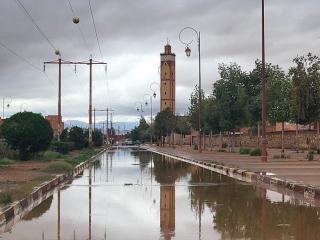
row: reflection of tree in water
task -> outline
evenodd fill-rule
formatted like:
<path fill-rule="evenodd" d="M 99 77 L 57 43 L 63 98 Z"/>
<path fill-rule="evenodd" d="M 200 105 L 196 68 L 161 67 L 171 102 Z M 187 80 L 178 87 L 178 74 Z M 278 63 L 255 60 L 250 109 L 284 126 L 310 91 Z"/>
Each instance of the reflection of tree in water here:
<path fill-rule="evenodd" d="M 288 236 L 294 236 L 294 239 L 302 240 L 306 239 L 311 240 L 319 239 L 320 233 L 320 213 L 319 208 L 314 208 L 303 206 L 294 205 L 287 202 L 273 203 L 265 197 L 265 190 L 257 189 L 251 185 L 237 184 L 236 181 L 229 178 L 227 185 L 225 184 L 210 186 L 194 187 L 190 186 L 189 189 L 191 201 L 191 207 L 197 214 L 202 213 L 205 205 L 212 211 L 214 228 L 221 233 L 223 239 L 241 239 L 245 238 L 252 239 L 286 239 L 291 238 Z M 217 183 L 221 182 L 219 175 L 206 170 L 193 171 L 190 182 L 208 182 Z M 260 191 L 264 194 L 258 194 Z"/>
<path fill-rule="evenodd" d="M 45 200 L 39 205 L 31 211 L 24 216 L 23 219 L 23 220 L 28 221 L 32 221 L 30 220 L 36 219 L 40 217 L 46 212 L 50 209 L 51 203 L 52 205 L 53 196 L 51 196 Z"/>
<path fill-rule="evenodd" d="M 163 184 L 173 184 L 179 179 L 186 176 L 189 172 L 189 169 L 191 165 L 163 156 L 156 154 L 155 154 L 153 160 L 154 158 L 154 165 L 153 172 L 155 176 L 155 179 L 158 183 Z"/>
<path fill-rule="evenodd" d="M 140 169 L 142 170 L 146 169 L 146 168 L 149 164 L 151 162 L 153 153 L 152 152 L 144 151 L 131 151 L 131 155 L 135 157 L 134 158 L 139 160 Z"/>

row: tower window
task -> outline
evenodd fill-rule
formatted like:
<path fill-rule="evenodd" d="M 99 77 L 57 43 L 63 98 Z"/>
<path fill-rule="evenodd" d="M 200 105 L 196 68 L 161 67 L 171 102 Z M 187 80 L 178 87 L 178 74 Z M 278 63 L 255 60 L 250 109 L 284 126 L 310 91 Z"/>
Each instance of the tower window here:
<path fill-rule="evenodd" d="M 166 96 L 166 91 L 165 94 Z"/>

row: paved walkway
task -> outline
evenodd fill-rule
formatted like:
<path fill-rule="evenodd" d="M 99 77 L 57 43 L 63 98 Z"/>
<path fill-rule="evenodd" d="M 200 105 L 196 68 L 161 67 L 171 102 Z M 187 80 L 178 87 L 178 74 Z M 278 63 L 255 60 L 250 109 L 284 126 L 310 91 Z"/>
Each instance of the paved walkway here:
<path fill-rule="evenodd" d="M 265 163 L 261 162 L 260 157 L 255 157 L 247 155 L 241 155 L 238 153 L 234 153 L 211 151 L 204 151 L 201 153 L 188 147 L 177 147 L 173 148 L 167 147 L 163 147 L 163 148 L 152 146 L 159 151 L 163 151 L 177 155 L 204 161 L 215 162 L 231 167 L 235 167 L 254 172 L 261 172 L 272 173 L 280 179 L 297 181 L 320 187 L 320 155 L 315 155 L 315 159 L 312 161 L 306 161 L 306 153 L 297 153 L 290 150 L 286 150 L 285 154 L 291 157 L 287 159 L 274 158 L 274 156 L 280 155 L 280 149 L 273 149 L 269 150 L 269 155 L 268 162 Z"/>

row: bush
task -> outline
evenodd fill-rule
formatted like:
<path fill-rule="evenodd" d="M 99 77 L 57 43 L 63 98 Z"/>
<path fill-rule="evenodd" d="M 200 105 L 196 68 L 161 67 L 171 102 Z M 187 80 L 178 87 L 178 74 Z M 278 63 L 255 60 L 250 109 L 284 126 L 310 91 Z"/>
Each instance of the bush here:
<path fill-rule="evenodd" d="M 16 161 L 6 158 L 4 158 L 0 160 L 0 165 L 8 165 L 16 163 L 14 162 Z"/>
<path fill-rule="evenodd" d="M 259 148 L 255 148 L 250 151 L 250 156 L 261 156 L 261 152 Z"/>
<path fill-rule="evenodd" d="M 62 162 L 55 162 L 50 164 L 42 170 L 43 172 L 52 173 L 64 173 L 72 170 L 73 168 L 74 167 L 70 164 L 64 161 L 60 161 Z"/>
<path fill-rule="evenodd" d="M 226 149 L 218 149 L 218 152 L 226 152 Z"/>
<path fill-rule="evenodd" d="M 239 153 L 242 154 L 250 154 L 251 150 L 250 148 L 246 147 L 240 147 Z"/>
<path fill-rule="evenodd" d="M 313 161 L 314 159 L 314 152 L 313 151 L 309 151 L 307 155 L 307 160 L 309 161 Z"/>
<path fill-rule="evenodd" d="M 227 148 L 228 146 L 228 144 L 226 143 L 222 143 L 222 148 Z"/>
<path fill-rule="evenodd" d="M 102 146 L 103 142 L 103 135 L 101 131 L 96 129 L 96 130 L 93 131 L 93 135 L 92 138 L 94 146 L 98 147 Z"/>
<path fill-rule="evenodd" d="M 69 140 L 74 143 L 74 148 L 79 150 L 85 147 L 86 145 L 86 139 L 85 134 L 82 128 L 75 126 L 76 127 L 72 127 L 69 132 Z"/>
<path fill-rule="evenodd" d="M 62 157 L 62 154 L 59 152 L 52 151 L 48 150 L 47 152 L 46 150 L 43 154 L 43 158 L 47 160 L 56 159 L 58 159 Z"/>
<path fill-rule="evenodd" d="M 71 142 L 64 142 L 58 141 L 54 141 L 51 143 L 51 147 L 53 150 L 63 154 L 67 154 L 69 152 L 73 150 L 73 148 L 74 144 Z"/>
<path fill-rule="evenodd" d="M 10 194 L 5 192 L 0 192 L 0 204 L 4 204 L 4 205 L 8 204 L 12 202 L 12 198 Z"/>
<path fill-rule="evenodd" d="M 46 150 L 50 145 L 51 141 L 53 137 L 53 131 L 49 123 L 41 114 L 37 114 L 30 112 L 20 112 L 15 114 L 6 120 L 2 125 L 2 133 L 8 144 L 10 148 L 19 151 L 19 156 L 21 160 L 27 160 L 31 154 L 42 150 Z"/>

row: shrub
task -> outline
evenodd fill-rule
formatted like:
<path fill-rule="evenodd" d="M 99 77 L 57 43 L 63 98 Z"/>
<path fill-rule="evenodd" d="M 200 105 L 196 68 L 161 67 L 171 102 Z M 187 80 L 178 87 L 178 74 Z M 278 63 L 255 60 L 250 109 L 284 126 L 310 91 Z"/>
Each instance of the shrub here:
<path fill-rule="evenodd" d="M 307 160 L 309 161 L 313 161 L 314 159 L 314 152 L 313 151 L 309 151 L 307 155 Z"/>
<path fill-rule="evenodd" d="M 58 159 L 62 157 L 62 154 L 59 152 L 52 151 L 48 150 L 47 152 L 46 150 L 43 154 L 43 158 L 47 160 L 56 159 Z"/>
<path fill-rule="evenodd" d="M 73 169 L 73 166 L 71 164 L 64 161 L 59 161 L 61 162 L 54 162 L 50 164 L 42 170 L 43 172 L 52 173 L 64 173 L 69 171 Z"/>
<path fill-rule="evenodd" d="M 103 135 L 101 131 L 96 129 L 96 130 L 93 131 L 93 135 L 92 138 L 94 146 L 98 147 L 102 146 L 103 142 Z"/>
<path fill-rule="evenodd" d="M 228 146 L 228 144 L 226 143 L 222 143 L 222 148 L 227 148 Z"/>
<path fill-rule="evenodd" d="M 21 160 L 27 160 L 31 153 L 35 153 L 42 150 L 46 150 L 50 145 L 51 141 L 53 137 L 53 131 L 49 123 L 41 114 L 37 114 L 30 112 L 20 112 L 15 114 L 6 120 L 2 125 L 2 131 L 3 135 L 7 142 L 10 148 L 19 151 L 19 156 Z"/>
<path fill-rule="evenodd" d="M 240 147 L 239 153 L 242 154 L 250 154 L 251 150 L 250 148 L 246 147 Z"/>
<path fill-rule="evenodd" d="M 57 141 L 53 141 L 51 144 L 52 151 L 53 150 L 63 154 L 67 154 L 69 152 L 73 150 L 73 147 L 75 145 L 71 142 L 65 142 Z"/>
<path fill-rule="evenodd" d="M 218 152 L 226 152 L 226 149 L 218 149 Z"/>
<path fill-rule="evenodd" d="M 4 158 L 0 160 L 0 165 L 8 165 L 16 163 L 14 162 L 16 161 L 6 158 Z"/>
<path fill-rule="evenodd" d="M 259 148 L 255 148 L 250 151 L 250 156 L 261 156 L 261 152 Z"/>
<path fill-rule="evenodd" d="M 0 192 L 0 204 L 5 204 L 5 205 L 10 203 L 12 202 L 12 198 L 10 194 L 5 192 Z"/>
<path fill-rule="evenodd" d="M 70 141 L 74 143 L 74 148 L 79 150 L 80 149 L 84 148 L 86 145 L 86 141 L 85 134 L 82 128 L 75 126 L 76 127 L 72 127 L 69 132 L 69 137 Z"/>

